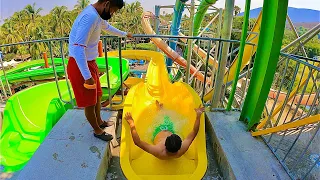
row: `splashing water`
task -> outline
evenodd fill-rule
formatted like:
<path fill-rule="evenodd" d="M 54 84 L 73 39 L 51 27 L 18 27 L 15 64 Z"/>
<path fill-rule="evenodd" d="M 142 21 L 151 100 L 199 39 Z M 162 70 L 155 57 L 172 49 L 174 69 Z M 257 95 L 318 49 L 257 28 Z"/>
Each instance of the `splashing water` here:
<path fill-rule="evenodd" d="M 148 139 L 149 140 L 153 143 L 153 141 L 156 135 L 160 132 L 166 130 L 176 134 L 183 138 L 182 133 L 183 128 L 184 128 L 187 123 L 187 118 L 180 114 L 172 110 L 166 109 L 162 109 L 154 116 L 152 117 L 148 116 L 153 119 L 151 125 L 147 128 L 144 135 L 144 139 Z"/>

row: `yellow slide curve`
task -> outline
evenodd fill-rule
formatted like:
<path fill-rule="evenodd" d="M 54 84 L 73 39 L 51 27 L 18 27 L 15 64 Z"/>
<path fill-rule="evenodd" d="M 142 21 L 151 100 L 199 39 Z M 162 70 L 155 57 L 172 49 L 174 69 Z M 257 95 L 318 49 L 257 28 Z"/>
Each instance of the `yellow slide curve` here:
<path fill-rule="evenodd" d="M 201 104 L 201 100 L 194 90 L 188 85 L 182 82 L 170 83 L 168 73 L 166 68 L 164 56 L 159 52 L 139 50 L 127 50 L 122 52 L 123 58 L 136 59 L 145 59 L 150 61 L 145 81 L 133 86 L 129 91 L 124 104 L 123 115 L 131 111 L 136 127 L 137 131 L 141 139 L 152 144 L 152 136 L 157 125 L 163 122 L 166 116 L 173 124 L 174 130 L 183 140 L 191 131 L 196 117 L 194 109 Z M 185 155 L 177 159 L 167 160 L 160 160 L 137 147 L 134 143 L 132 139 L 128 123 L 123 118 L 122 123 L 120 161 L 122 170 L 125 176 L 130 180 L 146 179 L 151 180 L 180 180 L 191 179 L 198 180 L 202 178 L 206 171 L 207 165 L 205 134 L 204 116 L 202 114 L 199 133 L 188 150 Z M 155 102 L 156 100 L 160 101 L 165 107 L 161 110 L 157 110 Z M 111 52 L 109 56 L 117 56 L 117 52 Z"/>
<path fill-rule="evenodd" d="M 171 49 L 164 41 L 159 38 L 152 38 L 152 41 L 169 57 L 179 64 L 186 68 L 186 60 L 182 57 L 176 52 Z M 250 62 L 251 56 L 256 52 L 257 46 L 246 45 L 244 51 L 243 59 L 241 66 L 241 70 Z M 157 34 L 153 30 L 150 24 L 149 18 L 155 16 L 150 12 L 144 12 L 142 18 L 142 25 L 146 34 Z M 225 72 L 224 83 L 228 82 L 234 79 L 235 75 L 236 65 L 238 61 L 238 55 L 233 62 L 230 68 L 229 72 Z M 251 31 L 255 33 L 259 33 L 261 24 L 262 16 L 262 11 L 261 11 L 253 28 Z M 247 39 L 247 41 L 254 44 L 258 44 L 259 36 L 258 34 L 250 34 Z M 206 58 L 206 52 L 200 48 L 198 46 L 194 45 L 193 49 L 198 55 L 204 59 Z M 196 70 L 195 67 L 191 66 L 191 73 L 197 72 L 196 78 L 203 82 L 204 80 L 204 75 Z M 214 90 L 212 89 L 205 95 L 204 100 L 205 102 L 210 100 L 212 98 Z M 214 58 L 210 56 L 209 59 L 209 64 L 216 68 L 218 67 L 218 63 Z M 180 39 L 184 42 L 187 40 L 182 36 Z M 180 35 L 184 35 L 181 32 Z"/>

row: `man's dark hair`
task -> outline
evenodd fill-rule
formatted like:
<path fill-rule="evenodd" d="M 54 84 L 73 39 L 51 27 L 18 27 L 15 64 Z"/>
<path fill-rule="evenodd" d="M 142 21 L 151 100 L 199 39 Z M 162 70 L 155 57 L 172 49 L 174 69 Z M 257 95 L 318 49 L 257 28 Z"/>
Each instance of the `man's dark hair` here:
<path fill-rule="evenodd" d="M 109 1 L 112 8 L 113 7 L 117 7 L 118 9 L 122 9 L 120 8 L 124 7 L 125 4 L 123 0 L 98 0 L 99 3 L 101 3 Z"/>
<path fill-rule="evenodd" d="M 177 135 L 175 134 L 171 134 L 173 135 L 168 136 L 166 139 L 165 145 L 168 152 L 174 153 L 179 152 L 177 151 L 181 148 L 182 142 L 181 138 Z"/>

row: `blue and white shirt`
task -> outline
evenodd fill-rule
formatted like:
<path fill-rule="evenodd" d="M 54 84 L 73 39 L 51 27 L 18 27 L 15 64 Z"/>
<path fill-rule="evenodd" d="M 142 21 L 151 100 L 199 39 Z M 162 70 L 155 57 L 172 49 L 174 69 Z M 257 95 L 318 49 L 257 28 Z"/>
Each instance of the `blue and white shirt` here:
<path fill-rule="evenodd" d="M 113 35 L 120 36 L 122 37 L 127 35 L 127 33 L 119 30 L 112 26 L 106 21 L 102 19 L 95 8 L 91 5 L 87 6 L 78 16 L 75 21 L 72 27 L 69 37 L 69 56 L 75 58 L 76 61 L 81 73 L 85 80 L 89 79 L 91 78 L 91 74 L 88 67 L 87 61 L 95 60 L 98 56 L 98 43 L 100 39 L 101 29 L 105 30 L 109 33 Z"/>

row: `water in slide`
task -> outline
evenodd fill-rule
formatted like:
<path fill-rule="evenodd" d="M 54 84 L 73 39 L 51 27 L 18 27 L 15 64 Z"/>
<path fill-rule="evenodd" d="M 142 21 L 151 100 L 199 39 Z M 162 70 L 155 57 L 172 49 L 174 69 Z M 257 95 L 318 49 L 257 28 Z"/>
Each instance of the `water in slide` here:
<path fill-rule="evenodd" d="M 55 82 L 51 82 L 35 86 L 17 93 L 10 97 L 7 102 L 4 112 L 2 130 L 0 136 L 0 147 L 1 151 L 0 156 L 0 164 L 4 166 L 6 172 L 13 172 L 21 169 L 28 161 L 49 132 L 56 123 L 70 106 L 67 105 L 62 102 L 59 97 Z M 120 67 L 119 58 L 112 57 L 108 56 L 111 93 L 111 95 L 114 95 L 121 85 L 119 67 Z M 7 75 L 13 75 L 16 81 L 35 77 L 40 78 L 44 75 L 54 77 L 52 69 L 48 68 L 49 69 L 41 69 L 28 72 L 21 72 L 17 74 L 10 73 Z M 63 100 L 70 101 L 70 98 L 65 80 L 58 81 Z M 123 79 L 127 78 L 129 71 L 128 60 L 123 59 L 122 63 L 123 73 Z M 97 58 L 97 63 L 101 72 L 105 71 L 105 58 Z M 106 76 L 101 77 L 102 86 L 107 87 Z M 108 90 L 104 89 L 104 96 L 106 100 L 108 97 Z M 63 67 L 61 67 L 63 75 Z"/>
<path fill-rule="evenodd" d="M 160 52 L 144 51 L 123 51 L 122 56 L 128 58 L 142 58 L 147 57 L 150 61 L 145 82 L 140 83 L 130 89 L 125 101 L 123 114 L 131 112 L 135 122 L 137 131 L 141 139 L 152 144 L 152 138 L 157 126 L 167 120 L 172 124 L 174 131 L 184 139 L 191 130 L 196 117 L 194 109 L 201 104 L 201 100 L 195 91 L 188 85 L 182 82 L 170 83 L 168 73 L 166 68 L 164 56 Z M 123 118 L 121 137 L 120 163 L 123 172 L 126 177 L 130 179 L 146 179 L 159 180 L 165 179 L 170 180 L 201 179 L 206 172 L 207 164 L 205 137 L 204 117 L 202 115 L 199 133 L 185 155 L 177 159 L 167 160 L 160 160 L 140 149 L 134 145 L 127 122 Z M 157 110 L 155 102 L 157 100 L 164 104 L 164 110 Z"/>

